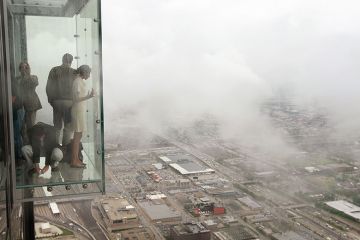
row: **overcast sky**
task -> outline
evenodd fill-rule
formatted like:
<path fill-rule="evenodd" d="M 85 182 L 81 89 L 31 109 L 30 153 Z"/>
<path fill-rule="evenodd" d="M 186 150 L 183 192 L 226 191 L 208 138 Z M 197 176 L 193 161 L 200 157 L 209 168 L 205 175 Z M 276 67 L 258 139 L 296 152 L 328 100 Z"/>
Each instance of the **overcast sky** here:
<path fill-rule="evenodd" d="M 106 108 L 110 116 L 116 110 L 126 108 L 137 109 L 140 116 L 152 124 L 161 123 L 163 119 L 175 118 L 181 115 L 192 116 L 206 112 L 211 112 L 225 120 L 248 127 L 256 127 L 258 113 L 254 106 L 260 101 L 278 93 L 278 88 L 303 103 L 315 103 L 329 108 L 338 123 L 359 129 L 360 108 L 356 106 L 359 101 L 360 77 L 359 63 L 360 55 L 360 2 L 356 0 L 336 1 L 332 0 L 167 0 L 109 0 L 102 1 L 105 95 Z M 267 124 L 259 123 L 262 127 Z"/>
<path fill-rule="evenodd" d="M 234 135 L 257 142 L 281 144 L 281 139 L 265 117 L 259 112 L 259 103 L 282 92 L 287 94 L 300 104 L 313 104 L 326 107 L 337 129 L 344 135 L 360 133 L 360 93 L 360 72 L 359 68 L 360 50 L 360 1 L 353 0 L 197 0 L 102 0 L 103 60 L 105 110 L 107 134 L 118 134 L 114 129 L 126 111 L 135 112 L 134 122 L 153 130 L 161 130 L 165 123 L 187 124 L 205 113 L 211 113 L 220 120 L 224 135 Z M 61 57 L 64 51 L 76 54 L 74 38 L 74 19 L 40 18 L 27 17 L 29 61 L 34 73 L 38 75 L 40 83 L 38 90 L 44 108 L 38 114 L 41 121 L 51 122 L 51 109 L 44 94 L 47 76 L 51 67 L 61 63 Z M 60 37 L 54 29 L 54 25 L 63 30 Z"/>

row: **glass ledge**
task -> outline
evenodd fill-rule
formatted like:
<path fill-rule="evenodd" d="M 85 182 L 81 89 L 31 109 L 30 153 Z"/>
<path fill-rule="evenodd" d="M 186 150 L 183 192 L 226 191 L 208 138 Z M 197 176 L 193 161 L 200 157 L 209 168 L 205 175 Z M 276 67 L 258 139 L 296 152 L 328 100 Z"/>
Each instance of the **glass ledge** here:
<path fill-rule="evenodd" d="M 91 183 L 75 184 L 62 186 L 59 185 L 55 186 L 47 186 L 37 187 L 31 188 L 31 195 L 24 195 L 24 189 L 17 189 L 16 198 L 21 202 L 35 201 L 40 204 L 41 202 L 46 203 L 50 201 L 54 201 L 58 202 L 65 201 L 71 201 L 71 199 L 80 199 L 78 198 L 85 199 L 92 198 L 95 196 L 103 194 L 103 190 L 102 183 L 98 182 L 91 182 Z M 87 186 L 84 188 L 84 184 Z"/>
<path fill-rule="evenodd" d="M 83 151 L 84 161 L 85 165 L 86 163 L 86 168 L 73 168 L 67 163 L 60 162 L 58 168 L 60 169 L 57 171 L 52 171 L 51 168 L 44 174 L 39 174 L 31 173 L 23 167 L 16 168 L 16 177 L 17 182 L 16 189 L 33 188 L 47 186 L 71 185 L 78 184 L 86 184 L 98 182 L 102 181 L 102 174 L 96 167 L 92 161 L 90 161 L 86 154 Z M 42 168 L 45 164 L 45 159 L 43 156 L 40 160 L 40 167 Z"/>

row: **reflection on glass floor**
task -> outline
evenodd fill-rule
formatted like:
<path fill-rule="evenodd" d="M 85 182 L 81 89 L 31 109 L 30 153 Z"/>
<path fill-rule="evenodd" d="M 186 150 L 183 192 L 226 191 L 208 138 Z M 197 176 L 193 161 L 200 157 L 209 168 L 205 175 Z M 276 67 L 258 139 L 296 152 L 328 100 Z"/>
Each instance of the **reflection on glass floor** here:
<path fill-rule="evenodd" d="M 0 208 L 1 210 L 1 205 L 6 202 L 5 189 L 5 182 L 6 178 L 5 173 L 5 166 L 4 162 L 0 160 Z M 1 223 L 1 218 L 0 221 Z M 1 148 L 0 150 L 1 152 Z M 1 240 L 1 236 L 0 238 Z"/>
<path fill-rule="evenodd" d="M 5 181 L 6 177 L 5 179 L 5 167 L 4 162 L 0 160 L 0 190 L 4 189 Z M 1 148 L 0 150 L 1 152 Z"/>
<path fill-rule="evenodd" d="M 87 183 L 98 182 L 102 180 L 101 175 L 101 169 L 96 169 L 94 162 L 90 160 L 87 156 L 83 150 L 84 162 L 87 166 L 84 168 L 74 168 L 70 166 L 68 162 L 60 162 L 59 164 L 58 171 L 52 171 L 51 168 L 44 174 L 38 174 L 31 171 L 22 166 L 17 168 L 16 171 L 17 189 L 28 188 L 46 186 L 69 185 L 74 184 L 82 184 Z M 41 156 L 40 161 L 40 167 L 42 168 L 45 164 L 45 158 Z"/>

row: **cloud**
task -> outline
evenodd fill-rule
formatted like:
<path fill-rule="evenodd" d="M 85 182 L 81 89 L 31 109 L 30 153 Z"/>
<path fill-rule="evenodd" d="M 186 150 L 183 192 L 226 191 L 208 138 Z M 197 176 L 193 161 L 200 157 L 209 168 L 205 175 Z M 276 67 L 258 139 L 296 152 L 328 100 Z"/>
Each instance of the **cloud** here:
<path fill-rule="evenodd" d="M 259 104 L 264 100 L 276 94 L 281 89 L 291 95 L 297 103 L 304 105 L 315 103 L 328 110 L 334 124 L 342 134 L 358 130 L 357 123 L 360 118 L 360 111 L 354 103 L 360 101 L 358 92 L 360 75 L 358 69 L 360 30 L 360 16 L 357 11 L 360 6 L 360 2 L 353 0 L 340 1 L 264 0 L 199 0 L 195 1 L 155 0 L 102 1 L 103 59 L 105 113 L 108 129 L 113 129 L 114 124 L 130 112 L 135 116 L 133 120 L 147 128 L 160 130 L 165 122 L 172 122 L 178 124 L 190 122 L 205 113 L 211 113 L 220 120 L 223 134 L 262 143 L 270 142 L 283 143 L 281 137 L 259 110 Z M 39 28 L 34 32 L 35 42 L 40 38 L 61 45 L 64 49 L 71 41 L 73 32 L 63 39 L 47 28 Z M 41 55 L 41 46 L 36 46 L 29 58 L 40 62 L 48 60 L 48 54 Z M 34 64 L 33 69 L 47 73 L 49 69 Z"/>

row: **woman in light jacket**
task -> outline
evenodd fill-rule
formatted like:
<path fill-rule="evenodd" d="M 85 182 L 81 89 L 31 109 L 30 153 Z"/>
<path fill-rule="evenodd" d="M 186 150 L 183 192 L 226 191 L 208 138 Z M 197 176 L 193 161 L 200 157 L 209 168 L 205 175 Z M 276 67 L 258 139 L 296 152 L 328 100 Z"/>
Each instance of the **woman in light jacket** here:
<path fill-rule="evenodd" d="M 79 149 L 83 131 L 85 131 L 86 123 L 85 119 L 86 103 L 85 101 L 94 97 L 95 93 L 93 88 L 90 92 L 86 90 L 86 85 L 85 81 L 90 77 L 91 68 L 87 65 L 82 65 L 77 69 L 75 73 L 75 77 L 72 90 L 73 96 L 73 103 L 71 111 L 71 121 L 74 132 L 74 137 L 72 143 L 72 158 L 70 163 L 71 167 L 79 168 L 83 168 L 85 166 L 79 158 Z"/>

